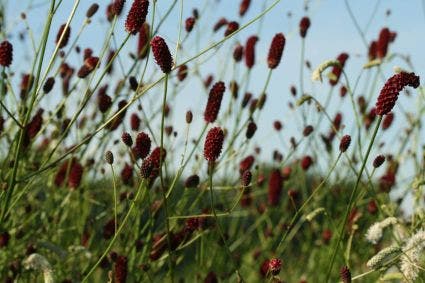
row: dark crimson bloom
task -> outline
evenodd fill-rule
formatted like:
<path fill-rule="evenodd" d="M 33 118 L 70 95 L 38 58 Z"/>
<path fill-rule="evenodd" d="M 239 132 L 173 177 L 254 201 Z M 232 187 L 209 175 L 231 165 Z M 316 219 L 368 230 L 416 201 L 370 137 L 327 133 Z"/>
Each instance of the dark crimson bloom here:
<path fill-rule="evenodd" d="M 147 13 L 148 13 L 149 1 L 147 0 L 134 0 L 127 16 L 127 18 L 125 24 L 126 31 L 134 35 L 138 33 L 146 19 Z"/>
<path fill-rule="evenodd" d="M 280 63 L 285 44 L 285 38 L 283 34 L 284 33 L 279 33 L 274 36 L 274 37 L 270 46 L 267 62 L 268 62 L 268 66 L 271 70 L 272 69 L 276 68 L 279 64 Z"/>
<path fill-rule="evenodd" d="M 182 65 L 178 68 L 177 77 L 179 81 L 183 81 L 187 76 L 188 72 L 188 68 L 186 64 Z"/>
<path fill-rule="evenodd" d="M 111 11 L 113 14 L 114 15 L 119 16 L 122 12 L 125 2 L 125 0 L 113 0 L 112 6 L 111 7 Z"/>
<path fill-rule="evenodd" d="M 161 69 L 164 73 L 168 73 L 171 71 L 173 62 L 172 57 L 169 50 L 167 45 L 163 38 L 159 36 L 155 36 L 151 41 L 151 43 L 150 43 L 154 57 L 157 63 Z"/>
<path fill-rule="evenodd" d="M 376 103 L 376 114 L 381 116 L 389 113 L 395 105 L 396 101 L 398 98 L 399 93 L 404 87 L 409 86 L 416 88 L 419 86 L 420 82 L 419 76 L 417 76 L 413 73 L 401 72 L 396 74 L 389 78 L 381 90 Z"/>
<path fill-rule="evenodd" d="M 246 157 L 239 163 L 239 172 L 242 174 L 246 171 L 250 170 L 255 161 L 255 159 L 253 155 L 250 155 Z"/>
<path fill-rule="evenodd" d="M 341 53 L 336 60 L 341 64 L 340 68 L 339 66 L 333 66 L 332 71 L 331 71 L 333 78 L 332 76 L 329 80 L 330 85 L 333 86 L 337 84 L 338 82 L 346 61 L 348 59 L 349 55 L 346 53 Z"/>
<path fill-rule="evenodd" d="M 130 134 L 126 132 L 124 132 L 121 137 L 122 142 L 127 146 L 130 147 L 133 145 L 133 140 Z"/>
<path fill-rule="evenodd" d="M 312 160 L 311 156 L 307 155 L 303 157 L 300 164 L 302 169 L 305 171 L 307 171 L 309 169 L 313 162 L 313 158 Z"/>
<path fill-rule="evenodd" d="M 345 152 L 348 148 L 351 142 L 351 137 L 348 135 L 344 135 L 341 139 L 340 143 L 339 148 L 341 152 Z"/>
<path fill-rule="evenodd" d="M 83 172 L 83 168 L 81 164 L 74 158 L 73 159 L 65 161 L 61 166 L 56 174 L 54 181 L 55 185 L 58 186 L 62 186 L 65 181 L 67 177 L 67 183 L 70 188 L 77 188 L 80 184 L 82 177 Z"/>
<path fill-rule="evenodd" d="M 247 127 L 246 133 L 246 137 L 247 139 L 251 139 L 255 133 L 257 129 L 257 127 L 255 123 L 256 122 L 251 121 L 251 123 L 250 121 Z"/>
<path fill-rule="evenodd" d="M 128 269 L 127 262 L 127 257 L 123 256 L 118 256 L 115 262 L 114 271 L 115 277 L 115 281 L 113 282 L 120 283 L 125 283 L 127 278 Z"/>
<path fill-rule="evenodd" d="M 373 60 L 377 58 L 377 41 L 372 41 L 369 46 L 368 55 L 369 60 Z"/>
<path fill-rule="evenodd" d="M 299 25 L 300 35 L 303 38 L 305 38 L 308 30 L 310 26 L 311 23 L 309 18 L 307 17 L 303 17 L 300 21 Z"/>
<path fill-rule="evenodd" d="M 200 179 L 198 175 L 196 174 L 195 174 L 188 177 L 185 182 L 185 187 L 188 188 L 196 188 L 199 184 L 200 183 Z"/>
<path fill-rule="evenodd" d="M 228 23 L 227 19 L 223 18 L 220 18 L 214 26 L 213 29 L 214 32 L 217 32 L 219 29 L 228 24 Z"/>
<path fill-rule="evenodd" d="M 255 36 L 250 36 L 247 41 L 245 47 L 245 60 L 246 66 L 250 69 L 252 68 L 255 63 L 255 46 L 257 42 L 259 39 L 258 37 L 254 35 Z"/>
<path fill-rule="evenodd" d="M 61 48 L 65 47 L 68 43 L 70 36 L 71 30 L 69 25 L 65 30 L 66 24 L 62 24 L 59 29 L 58 34 L 57 34 L 55 43 Z M 61 38 L 62 36 L 62 39 L 59 43 L 59 41 Z M 63 37 L 62 35 L 63 33 Z"/>
<path fill-rule="evenodd" d="M 233 53 L 233 57 L 236 62 L 240 62 L 242 58 L 243 54 L 243 47 L 242 45 L 238 43 L 235 47 Z"/>
<path fill-rule="evenodd" d="M 346 266 L 345 266 L 340 269 L 340 277 L 342 282 L 345 283 L 350 283 L 352 282 L 351 273 L 348 267 Z"/>
<path fill-rule="evenodd" d="M 385 161 L 385 156 L 381 155 L 380 155 L 376 156 L 376 157 L 373 162 L 373 167 L 376 168 L 380 167 Z"/>
<path fill-rule="evenodd" d="M 283 183 L 283 178 L 280 172 L 280 170 L 276 169 L 275 169 L 271 171 L 268 186 L 268 203 L 272 206 L 276 206 L 279 204 L 281 196 Z"/>
<path fill-rule="evenodd" d="M 142 132 L 138 134 L 136 138 L 135 146 L 134 146 L 137 159 L 138 158 L 145 159 L 148 155 L 150 151 L 151 145 L 151 141 L 149 137 L 146 133 Z"/>
<path fill-rule="evenodd" d="M 12 62 L 13 58 L 13 48 L 12 44 L 8 41 L 7 40 L 0 43 L 0 65 L 5 67 L 9 67 Z"/>
<path fill-rule="evenodd" d="M 385 130 L 389 128 L 392 124 L 394 119 L 394 114 L 393 112 L 389 112 L 384 118 L 382 122 L 382 129 Z"/>
<path fill-rule="evenodd" d="M 395 40 L 396 34 L 395 32 L 391 32 L 388 28 L 383 28 L 380 32 L 378 40 L 376 44 L 376 57 L 381 59 L 385 57 L 387 55 L 389 43 L 393 42 Z"/>
<path fill-rule="evenodd" d="M 251 182 L 252 178 L 252 174 L 250 170 L 245 170 L 242 175 L 241 182 L 243 187 L 248 187 Z"/>
<path fill-rule="evenodd" d="M 209 95 L 206 107 L 204 113 L 204 120 L 208 123 L 214 123 L 217 118 L 220 109 L 223 96 L 224 92 L 226 88 L 224 83 L 220 81 L 216 83 L 215 83 L 211 89 Z"/>
<path fill-rule="evenodd" d="M 98 105 L 100 112 L 105 113 L 112 105 L 112 98 L 105 93 L 99 91 L 97 99 Z"/>
<path fill-rule="evenodd" d="M 195 17 L 190 17 L 185 20 L 185 29 L 187 33 L 191 32 L 193 28 L 196 21 Z"/>
<path fill-rule="evenodd" d="M 125 163 L 123 168 L 121 172 L 121 179 L 124 184 L 128 185 L 132 185 L 133 181 L 133 167 L 127 163 Z"/>
<path fill-rule="evenodd" d="M 251 0 L 242 0 L 239 7 L 239 14 L 241 17 L 245 15 L 245 14 L 249 8 L 251 3 Z"/>
<path fill-rule="evenodd" d="M 276 275 L 280 273 L 282 262 L 281 260 L 277 258 L 274 258 L 270 260 L 268 266 L 269 264 L 269 271 L 272 275 Z"/>
<path fill-rule="evenodd" d="M 137 49 L 138 57 L 142 59 L 146 57 L 148 52 L 147 53 L 149 46 L 149 32 L 150 28 L 149 24 L 145 22 L 141 27 L 139 31 L 138 42 Z"/>
<path fill-rule="evenodd" d="M 210 163 L 215 162 L 219 157 L 221 153 L 223 145 L 224 138 L 224 134 L 223 130 L 219 127 L 215 127 L 211 129 L 210 129 L 206 137 L 204 147 L 204 156 L 206 160 Z"/>
<path fill-rule="evenodd" d="M 46 81 L 43 86 L 43 92 L 47 94 L 48 93 L 51 91 L 55 83 L 55 78 L 53 77 L 49 77 Z"/>
<path fill-rule="evenodd" d="M 227 23 L 227 29 L 225 31 L 224 36 L 227 36 L 231 34 L 239 29 L 239 23 L 235 21 L 230 21 L 232 22 Z"/>
<path fill-rule="evenodd" d="M 140 127 L 141 120 L 140 119 L 136 113 L 133 113 L 130 118 L 130 122 L 131 128 L 133 131 L 138 131 Z"/>
<path fill-rule="evenodd" d="M 86 12 L 86 16 L 87 18 L 91 18 L 94 14 L 95 15 L 98 10 L 99 6 L 97 3 L 93 3 Z"/>

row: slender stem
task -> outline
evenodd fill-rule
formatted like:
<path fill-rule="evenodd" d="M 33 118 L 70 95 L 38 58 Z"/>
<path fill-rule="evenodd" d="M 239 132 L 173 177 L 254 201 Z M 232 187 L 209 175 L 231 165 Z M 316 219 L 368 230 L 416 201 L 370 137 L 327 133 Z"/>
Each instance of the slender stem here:
<path fill-rule="evenodd" d="M 117 217 L 117 193 L 116 182 L 114 168 L 112 164 L 111 163 L 112 176 L 113 182 L 114 200 L 114 223 L 115 225 L 114 230 L 114 234 L 118 233 L 117 232 L 117 224 L 118 226 Z"/>
<path fill-rule="evenodd" d="M 342 239 L 346 224 L 349 215 L 352 208 L 354 204 L 354 200 L 358 187 L 360 183 L 362 174 L 365 169 L 367 160 L 369 156 L 378 131 L 382 120 L 383 116 L 379 116 L 379 118 L 374 131 L 372 138 L 370 142 L 360 170 L 358 174 L 355 186 L 350 196 L 350 199 L 346 209 L 343 221 L 340 227 L 340 232 L 336 243 L 334 249 L 330 264 L 328 269 L 326 278 L 326 282 L 329 282 L 329 278 L 332 271 L 333 266 L 339 247 L 340 243 Z"/>
<path fill-rule="evenodd" d="M 163 202 L 166 220 L 167 239 L 169 254 L 168 262 L 170 271 L 170 276 L 171 282 L 174 282 L 174 266 L 172 249 L 171 242 L 171 237 L 169 219 L 169 215 L 167 202 L 166 191 L 164 182 L 162 166 L 163 164 L 163 148 L 164 132 L 165 112 L 168 84 L 168 75 L 166 73 L 164 83 L 164 89 L 162 109 L 161 125 L 160 146 L 159 172 Z"/>
<path fill-rule="evenodd" d="M 120 234 L 124 227 L 130 215 L 136 204 L 143 187 L 145 187 L 145 182 L 145 180 L 142 180 L 139 186 L 135 197 L 133 202 L 131 203 L 130 207 L 121 224 L 108 245 L 104 252 L 98 260 L 92 267 L 82 280 L 82 282 L 87 282 L 87 281 L 91 275 L 104 258 L 109 252 L 118 238 L 119 233 Z M 145 188 L 144 191 L 145 192 L 148 190 Z"/>
<path fill-rule="evenodd" d="M 232 255 L 229 247 L 226 240 L 222 229 L 219 223 L 217 215 L 214 204 L 213 183 L 214 164 L 210 164 L 208 167 L 209 173 L 209 183 L 210 199 L 211 209 L 213 213 L 216 224 L 221 238 L 224 244 L 227 253 L 230 259 L 234 265 L 235 270 L 237 275 L 242 282 L 244 282 L 242 275 L 241 275 Z"/>

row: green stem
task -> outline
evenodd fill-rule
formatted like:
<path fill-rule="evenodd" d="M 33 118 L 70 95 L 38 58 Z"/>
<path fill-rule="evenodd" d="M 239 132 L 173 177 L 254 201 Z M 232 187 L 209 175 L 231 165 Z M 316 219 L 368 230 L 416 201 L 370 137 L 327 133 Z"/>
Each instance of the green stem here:
<path fill-rule="evenodd" d="M 214 166 L 215 165 L 211 164 L 208 166 L 209 174 L 209 181 L 210 201 L 211 209 L 213 213 L 216 224 L 221 238 L 224 244 L 227 253 L 230 259 L 234 265 L 235 270 L 237 275 L 242 282 L 246 282 L 243 279 L 242 275 L 241 275 L 232 255 L 229 247 L 226 240 L 222 229 L 219 223 L 217 215 L 214 204 L 213 183 L 213 178 Z"/>
<path fill-rule="evenodd" d="M 360 170 L 358 174 L 355 186 L 350 196 L 350 199 L 346 209 L 343 221 L 341 224 L 340 231 L 331 259 L 331 262 L 328 269 L 326 278 L 326 282 L 329 282 L 329 278 L 331 274 L 333 266 L 339 247 L 341 241 L 343 236 L 347 220 L 351 210 L 354 204 L 354 200 L 358 187 L 360 183 L 362 174 L 365 169 L 367 160 L 369 156 L 378 131 L 382 120 L 383 116 L 379 116 L 379 118 L 374 131 L 372 138 L 370 142 Z"/>
<path fill-rule="evenodd" d="M 133 202 L 131 203 L 130 207 L 121 224 L 107 247 L 104 252 L 98 260 L 92 267 L 82 280 L 82 282 L 87 282 L 88 279 L 111 249 L 118 238 L 118 236 L 121 232 L 126 223 L 127 222 L 130 215 L 135 206 L 138 199 L 141 191 L 143 186 L 144 188 L 145 180 L 141 180 L 139 187 Z M 148 190 L 146 189 L 146 187 L 144 191 Z"/>
<path fill-rule="evenodd" d="M 167 239 L 169 254 L 168 262 L 170 271 L 170 276 L 171 282 L 174 282 L 174 266 L 172 249 L 171 242 L 171 237 L 169 219 L 169 214 L 167 202 L 166 192 L 163 175 L 162 169 L 163 161 L 163 147 L 164 133 L 165 111 L 166 104 L 168 85 L 168 79 L 169 75 L 166 73 L 164 83 L 164 89 L 162 109 L 161 125 L 160 146 L 159 172 L 159 176 L 160 178 L 162 195 L 166 220 Z"/>

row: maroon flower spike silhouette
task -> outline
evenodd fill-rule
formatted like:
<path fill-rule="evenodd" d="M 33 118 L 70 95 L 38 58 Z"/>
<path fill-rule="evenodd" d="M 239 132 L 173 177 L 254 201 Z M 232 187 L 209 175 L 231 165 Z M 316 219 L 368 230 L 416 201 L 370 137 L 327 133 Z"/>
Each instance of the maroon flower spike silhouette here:
<path fill-rule="evenodd" d="M 279 64 L 281 60 L 282 55 L 285 44 L 285 38 L 283 34 L 279 33 L 274 36 L 269 51 L 268 58 L 267 63 L 268 61 L 268 66 L 271 70 L 272 69 L 276 68 Z"/>
<path fill-rule="evenodd" d="M 146 19 L 146 16 L 148 12 L 149 2 L 148 0 L 134 0 L 131 7 L 129 12 L 125 23 L 125 27 L 127 31 L 128 32 L 132 34 L 137 34 L 141 28 Z"/>
<path fill-rule="evenodd" d="M 163 38 L 159 36 L 155 36 L 151 41 L 151 43 L 150 43 L 154 57 L 157 63 L 163 72 L 167 74 L 171 71 L 173 62 L 172 57 L 169 50 L 167 45 Z"/>
<path fill-rule="evenodd" d="M 348 135 L 344 135 L 341 139 L 339 148 L 341 152 L 345 152 L 348 148 L 351 142 L 351 137 Z"/>
<path fill-rule="evenodd" d="M 204 146 L 204 156 L 206 160 L 210 163 L 212 163 L 216 161 L 220 155 L 221 154 L 224 138 L 224 134 L 223 130 L 219 127 L 215 127 L 211 129 L 210 129 L 208 133 L 207 134 Z"/>
<path fill-rule="evenodd" d="M 245 15 L 245 14 L 249 8 L 251 3 L 251 0 L 242 0 L 239 7 L 239 14 L 241 17 Z"/>
<path fill-rule="evenodd" d="M 279 203 L 281 195 L 283 182 L 283 178 L 279 169 L 275 169 L 270 173 L 270 177 L 268 185 L 268 201 L 271 206 L 277 206 Z"/>
<path fill-rule="evenodd" d="M 246 43 L 245 52 L 245 60 L 246 66 L 250 69 L 252 68 L 255 63 L 255 46 L 258 40 L 258 37 L 256 36 L 252 36 L 250 37 L 249 37 Z"/>
<path fill-rule="evenodd" d="M 226 88 L 224 83 L 220 81 L 216 83 L 215 83 L 211 89 L 209 95 L 207 103 L 204 114 L 204 120 L 208 123 L 214 123 L 217 118 L 220 109 L 223 96 L 224 92 Z"/>
<path fill-rule="evenodd" d="M 146 133 L 142 132 L 137 135 L 135 145 L 135 152 L 137 157 L 143 159 L 145 159 L 149 153 L 150 151 L 151 145 L 151 141 L 149 137 Z"/>
<path fill-rule="evenodd" d="M 410 86 L 414 88 L 418 87 L 420 83 L 419 76 L 417 76 L 413 73 L 403 72 L 396 74 L 389 78 L 381 90 L 376 103 L 376 114 L 381 116 L 389 113 L 394 107 L 400 91 L 406 86 Z"/>
<path fill-rule="evenodd" d="M 66 46 L 69 40 L 71 30 L 69 25 L 65 30 L 66 24 L 62 24 L 59 29 L 58 33 L 56 37 L 56 44 L 58 44 L 59 48 L 62 48 Z M 62 37 L 62 39 L 59 43 L 59 41 L 61 38 Z M 63 38 L 62 35 L 62 33 L 63 34 Z"/>
<path fill-rule="evenodd" d="M 12 62 L 13 58 L 13 48 L 12 44 L 8 41 L 3 41 L 0 45 L 0 65 L 5 67 L 9 67 Z"/>
<path fill-rule="evenodd" d="M 303 38 L 305 38 L 306 35 L 311 23 L 310 24 L 310 19 L 307 17 L 303 17 L 300 22 L 299 25 L 300 32 L 300 36 Z"/>
<path fill-rule="evenodd" d="M 339 80 L 340 76 L 342 72 L 343 66 L 344 68 L 345 63 L 349 56 L 347 53 L 341 53 L 337 58 L 337 62 L 338 60 L 341 65 L 340 67 L 338 66 L 334 66 L 331 72 L 333 76 L 333 78 L 330 78 L 329 81 L 330 85 L 333 86 L 337 84 Z"/>

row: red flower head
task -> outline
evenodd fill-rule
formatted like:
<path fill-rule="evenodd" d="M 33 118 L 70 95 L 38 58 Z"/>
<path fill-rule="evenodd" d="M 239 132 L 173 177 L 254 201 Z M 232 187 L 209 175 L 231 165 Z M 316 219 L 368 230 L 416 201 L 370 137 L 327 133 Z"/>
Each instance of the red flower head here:
<path fill-rule="evenodd" d="M 149 137 L 146 133 L 142 132 L 138 134 L 136 138 L 135 146 L 134 146 L 137 159 L 138 158 L 145 159 L 149 153 L 150 151 L 151 145 L 151 141 Z"/>
<path fill-rule="evenodd" d="M 223 130 L 219 127 L 215 127 L 211 129 L 210 129 L 206 137 L 204 147 L 204 156 L 206 160 L 210 163 L 215 162 L 219 157 L 221 153 L 224 139 L 224 134 Z"/>
<path fill-rule="evenodd" d="M 306 35 L 311 23 L 310 24 L 310 19 L 307 17 L 303 17 L 300 22 L 299 24 L 300 34 L 301 37 L 304 38 L 306 37 Z"/>
<path fill-rule="evenodd" d="M 185 20 L 185 29 L 187 33 L 191 32 L 193 28 L 196 21 L 195 17 L 190 17 Z"/>
<path fill-rule="evenodd" d="M 215 83 L 211 89 L 209 95 L 207 103 L 204 114 L 204 120 L 208 123 L 214 123 L 217 118 L 220 109 L 223 96 L 224 92 L 226 88 L 224 83 L 220 81 L 216 83 Z"/>
<path fill-rule="evenodd" d="M 259 39 L 258 37 L 254 35 L 249 37 L 246 43 L 245 52 L 245 60 L 246 66 L 250 69 L 252 68 L 255 63 L 255 46 L 257 42 Z"/>
<path fill-rule="evenodd" d="M 283 34 L 279 33 L 274 36 L 269 51 L 268 58 L 267 63 L 268 61 L 268 66 L 271 70 L 272 69 L 276 68 L 279 64 L 281 60 L 282 55 L 285 44 L 285 38 Z"/>
<path fill-rule="evenodd" d="M 387 55 L 389 43 L 394 41 L 396 36 L 396 32 L 392 32 L 387 28 L 383 28 L 380 32 L 378 40 L 376 44 L 376 55 L 377 57 L 382 59 L 383 58 Z"/>
<path fill-rule="evenodd" d="M 271 171 L 268 186 L 268 200 L 269 204 L 273 206 L 277 206 L 279 203 L 281 195 L 283 183 L 283 178 L 280 172 L 280 170 L 276 169 L 275 169 Z"/>
<path fill-rule="evenodd" d="M 220 18 L 214 26 L 213 29 L 214 32 L 217 32 L 219 29 L 228 24 L 228 23 L 227 19 L 223 18 Z"/>
<path fill-rule="evenodd" d="M 71 30 L 69 25 L 66 29 L 65 31 L 66 24 L 62 24 L 59 29 L 58 33 L 56 37 L 56 41 L 55 41 L 59 46 L 59 48 L 62 48 L 66 46 L 69 40 Z M 62 39 L 59 43 L 59 41 L 61 38 L 62 37 Z M 63 38 L 62 35 L 62 33 L 63 34 Z"/>
<path fill-rule="evenodd" d="M 376 103 L 376 115 L 385 115 L 389 113 L 395 105 L 395 103 L 398 98 L 399 93 L 404 87 L 409 86 L 416 88 L 420 85 L 419 76 L 417 76 L 413 73 L 402 72 L 397 74 L 396 74 L 389 78 L 381 90 Z"/>
<path fill-rule="evenodd" d="M 233 57 L 236 62 L 240 62 L 242 58 L 243 54 L 243 46 L 241 44 L 237 44 L 234 49 L 233 53 Z"/>
<path fill-rule="evenodd" d="M 337 84 L 338 82 L 346 61 L 348 59 L 349 55 L 346 53 L 341 53 L 337 58 L 336 60 L 341 64 L 341 67 L 337 66 L 334 66 L 331 72 L 333 77 L 334 78 L 330 78 L 329 81 L 330 85 L 333 86 Z"/>
<path fill-rule="evenodd" d="M 341 139 L 339 148 L 341 152 L 345 152 L 348 148 L 351 142 L 351 137 L 348 135 L 344 135 Z"/>
<path fill-rule="evenodd" d="M 132 34 L 136 34 L 141 28 L 146 19 L 146 16 L 148 12 L 149 2 L 148 0 L 134 0 L 127 16 L 127 18 L 125 24 L 126 31 Z"/>
<path fill-rule="evenodd" d="M 5 67 L 9 67 L 12 62 L 13 58 L 13 47 L 12 45 L 8 40 L 1 42 L 0 47 L 0 65 L 4 66 Z"/>
<path fill-rule="evenodd" d="M 144 58 L 147 56 L 147 52 L 149 47 L 149 32 L 150 28 L 149 24 L 145 22 L 141 27 L 139 31 L 137 50 L 137 51 L 139 58 L 143 59 Z"/>
<path fill-rule="evenodd" d="M 270 260 L 268 266 L 269 264 L 269 270 L 272 275 L 276 275 L 280 273 L 282 262 L 281 260 L 277 258 L 274 258 Z"/>
<path fill-rule="evenodd" d="M 301 161 L 301 168 L 305 171 L 307 171 L 309 169 L 313 162 L 313 158 L 312 160 L 311 156 L 307 155 L 303 157 Z"/>
<path fill-rule="evenodd" d="M 128 269 L 127 262 L 127 257 L 123 256 L 118 256 L 115 262 L 114 270 L 115 278 L 115 282 L 120 283 L 125 283 L 127 278 Z"/>
<path fill-rule="evenodd" d="M 239 7 L 239 14 L 241 17 L 245 15 L 245 14 L 249 8 L 251 3 L 251 0 L 242 0 Z"/>
<path fill-rule="evenodd" d="M 340 277 L 343 283 L 351 283 L 352 279 L 351 277 L 351 273 L 348 267 L 346 266 L 345 266 L 340 269 Z"/>
<path fill-rule="evenodd" d="M 159 36 L 155 36 L 151 41 L 151 46 L 154 57 L 157 63 L 161 69 L 164 73 L 168 73 L 171 71 L 173 62 L 172 57 L 169 50 L 167 45 L 163 38 Z"/>
<path fill-rule="evenodd" d="M 235 21 L 232 21 L 227 23 L 227 29 L 225 31 L 224 36 L 227 36 L 231 34 L 239 29 L 239 23 Z"/>

